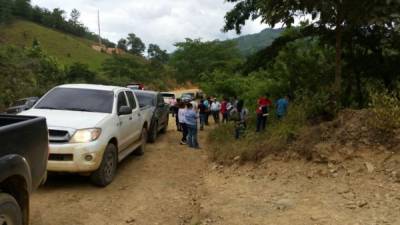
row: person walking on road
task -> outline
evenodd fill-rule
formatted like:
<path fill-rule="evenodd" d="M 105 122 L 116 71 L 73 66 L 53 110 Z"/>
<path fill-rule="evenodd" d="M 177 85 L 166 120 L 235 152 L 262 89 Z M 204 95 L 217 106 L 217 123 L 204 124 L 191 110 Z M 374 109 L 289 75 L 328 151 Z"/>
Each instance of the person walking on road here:
<path fill-rule="evenodd" d="M 200 100 L 199 107 L 198 105 L 199 110 L 200 124 L 200 130 L 203 130 L 204 128 L 206 117 L 206 106 L 204 104 L 204 100 Z"/>
<path fill-rule="evenodd" d="M 269 115 L 269 108 L 272 104 L 272 102 L 269 98 L 268 100 L 268 94 L 265 94 L 267 95 L 261 97 L 258 99 L 258 103 L 256 111 L 257 116 L 256 131 L 257 132 L 264 131 L 266 127 L 267 119 L 267 118 Z"/>
<path fill-rule="evenodd" d="M 228 123 L 229 116 L 227 115 L 229 115 L 228 110 L 228 100 L 225 96 L 221 104 L 221 109 L 220 111 L 222 115 L 222 123 Z"/>
<path fill-rule="evenodd" d="M 210 110 L 211 104 L 211 98 L 209 97 L 206 98 L 208 99 L 204 100 L 204 104 L 206 108 L 206 114 L 205 125 L 207 125 L 208 127 L 209 123 Z"/>
<path fill-rule="evenodd" d="M 180 102 L 178 114 L 179 122 L 182 132 L 182 136 L 180 144 L 183 145 L 187 144 L 187 139 L 188 131 L 186 123 L 186 114 L 187 108 L 186 110 L 185 104 L 184 102 Z"/>
<path fill-rule="evenodd" d="M 197 136 L 197 114 L 195 110 L 193 110 L 193 106 L 190 102 L 187 106 L 187 110 L 185 114 L 185 121 L 187 125 L 188 131 L 187 142 L 189 146 L 189 147 L 197 149 L 199 149 L 199 146 Z"/>
<path fill-rule="evenodd" d="M 280 121 L 287 113 L 289 103 L 289 99 L 290 99 L 288 95 L 287 94 L 284 98 L 280 98 L 276 103 L 276 109 L 277 117 Z"/>
<path fill-rule="evenodd" d="M 173 114 L 175 114 L 175 119 L 177 130 L 178 131 L 182 131 L 182 128 L 179 121 L 179 117 L 178 113 L 180 108 L 181 100 L 179 97 L 177 100 L 176 98 L 176 102 L 175 105 L 173 109 Z"/>
<path fill-rule="evenodd" d="M 231 121 L 232 119 L 235 123 L 235 138 L 237 139 L 241 138 L 240 137 L 244 132 L 247 127 L 247 120 L 248 112 L 247 108 L 244 107 L 244 102 L 243 100 L 239 100 L 237 104 L 237 107 L 232 110 L 231 113 Z"/>
<path fill-rule="evenodd" d="M 220 120 L 220 115 L 221 105 L 219 101 L 215 98 L 214 98 L 211 105 L 210 109 L 213 116 L 214 120 L 216 124 L 219 124 Z"/>

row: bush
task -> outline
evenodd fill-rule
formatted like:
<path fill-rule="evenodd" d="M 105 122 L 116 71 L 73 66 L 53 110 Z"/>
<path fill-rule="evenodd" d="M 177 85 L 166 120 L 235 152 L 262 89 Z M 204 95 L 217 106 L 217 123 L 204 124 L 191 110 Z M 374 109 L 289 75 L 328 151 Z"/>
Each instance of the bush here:
<path fill-rule="evenodd" d="M 210 160 L 223 164 L 231 164 L 240 156 L 240 162 L 246 162 L 251 161 L 256 162 L 273 153 L 285 150 L 288 144 L 295 140 L 301 130 L 306 124 L 306 111 L 303 104 L 292 103 L 289 109 L 288 115 L 281 121 L 278 121 L 275 117 L 273 111 L 269 118 L 266 132 L 262 133 L 255 133 L 255 120 L 254 116 L 249 119 L 248 123 L 248 127 L 244 135 L 238 141 L 234 139 L 234 124 L 221 125 L 212 131 L 210 132 L 208 140 L 209 142 L 209 156 Z"/>
<path fill-rule="evenodd" d="M 387 91 L 377 92 L 371 94 L 371 107 L 373 112 L 373 116 L 371 118 L 370 122 L 372 126 L 381 130 L 390 132 L 396 129 L 400 129 L 400 98 L 396 93 Z"/>

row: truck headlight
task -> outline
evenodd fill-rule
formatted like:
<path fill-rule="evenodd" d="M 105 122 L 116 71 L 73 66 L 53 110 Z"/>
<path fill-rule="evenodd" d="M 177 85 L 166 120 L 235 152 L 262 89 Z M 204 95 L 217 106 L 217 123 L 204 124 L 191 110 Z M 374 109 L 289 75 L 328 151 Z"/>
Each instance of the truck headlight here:
<path fill-rule="evenodd" d="M 72 137 L 70 142 L 75 143 L 86 143 L 91 142 L 97 140 L 101 133 L 101 129 L 99 128 L 90 128 L 92 129 L 87 129 L 77 130 Z"/>

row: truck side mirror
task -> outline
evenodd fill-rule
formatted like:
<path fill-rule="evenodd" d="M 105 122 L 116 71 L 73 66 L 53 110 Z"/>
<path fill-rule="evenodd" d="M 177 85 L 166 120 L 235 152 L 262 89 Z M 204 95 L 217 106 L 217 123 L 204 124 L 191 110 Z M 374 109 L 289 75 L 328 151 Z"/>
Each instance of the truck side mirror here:
<path fill-rule="evenodd" d="M 118 115 L 127 115 L 132 113 L 132 111 L 131 107 L 127 106 L 121 106 L 118 111 Z"/>

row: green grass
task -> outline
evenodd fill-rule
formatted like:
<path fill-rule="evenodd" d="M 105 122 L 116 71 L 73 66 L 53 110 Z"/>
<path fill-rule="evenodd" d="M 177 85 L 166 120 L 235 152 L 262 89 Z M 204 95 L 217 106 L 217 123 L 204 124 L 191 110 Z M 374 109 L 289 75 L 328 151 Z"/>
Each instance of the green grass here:
<path fill-rule="evenodd" d="M 267 130 L 261 133 L 255 133 L 255 115 L 253 114 L 247 122 L 248 127 L 239 140 L 234 140 L 234 127 L 233 122 L 227 125 L 221 125 L 211 131 L 208 137 L 209 148 L 208 149 L 208 155 L 211 161 L 217 162 L 217 163 L 230 165 L 236 161 L 243 163 L 248 162 L 258 162 L 268 155 L 287 150 L 288 145 L 295 140 L 296 136 L 306 127 L 306 116 L 304 110 L 301 106 L 292 104 L 288 114 L 282 121 L 278 121 L 275 117 L 273 112 L 271 112 L 271 116 L 268 121 Z M 240 159 L 234 159 L 238 157 Z"/>
<path fill-rule="evenodd" d="M 20 20 L 18 20 L 8 25 L 0 26 L 0 43 L 14 45 L 20 47 L 30 47 L 35 38 L 39 41 L 44 51 L 58 59 L 61 64 L 65 65 L 69 65 L 75 62 L 78 62 L 88 64 L 90 68 L 97 71 L 100 69 L 102 62 L 111 56 L 104 53 L 98 52 L 92 49 L 91 46 L 96 43 L 86 39 L 77 37 L 44 27 L 31 22 Z"/>

